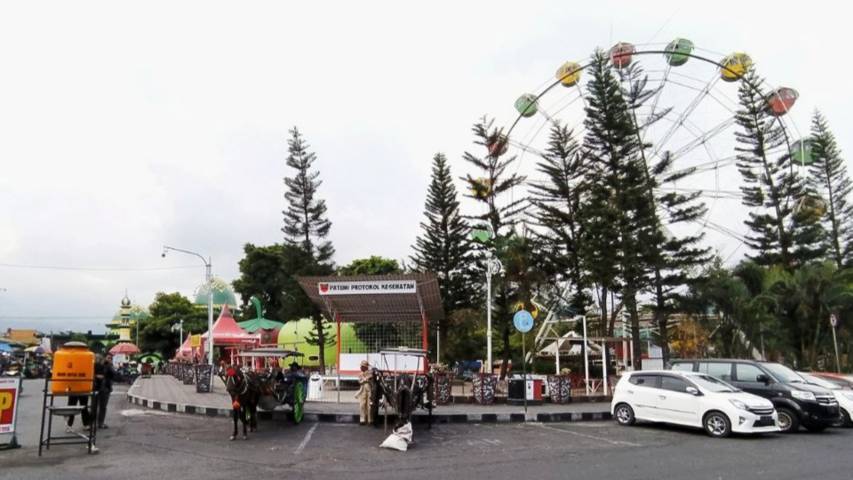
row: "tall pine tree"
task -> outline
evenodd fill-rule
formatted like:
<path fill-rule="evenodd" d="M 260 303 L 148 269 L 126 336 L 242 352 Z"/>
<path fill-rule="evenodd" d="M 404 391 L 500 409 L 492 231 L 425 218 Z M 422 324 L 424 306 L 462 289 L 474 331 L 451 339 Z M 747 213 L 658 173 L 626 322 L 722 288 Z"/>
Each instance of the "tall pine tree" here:
<path fill-rule="evenodd" d="M 460 213 L 459 202 L 450 169 L 444 154 L 438 153 L 433 157 L 432 176 L 428 189 L 424 212 L 425 220 L 421 223 L 422 233 L 416 240 L 411 258 L 414 269 L 423 272 L 432 272 L 437 275 L 446 318 L 457 310 L 471 306 L 474 299 L 471 250 L 468 234 L 470 229 Z M 440 320 L 435 325 L 441 337 L 442 344 L 446 344 L 447 330 Z"/>
<path fill-rule="evenodd" d="M 659 335 L 663 362 L 669 362 L 669 317 L 676 309 L 685 287 L 692 280 L 690 272 L 709 261 L 709 248 L 700 246 L 704 233 L 676 237 L 671 232 L 671 227 L 681 224 L 698 221 L 707 211 L 705 205 L 699 199 L 702 192 L 682 193 L 661 189 L 663 185 L 674 183 L 695 173 L 693 168 L 673 170 L 675 160 L 668 151 L 654 161 L 650 151 L 653 145 L 643 142 L 645 130 L 669 113 L 670 108 L 651 109 L 642 117 L 638 114 L 648 101 L 656 97 L 663 85 L 653 88 L 648 88 L 648 78 L 637 63 L 623 71 L 624 93 L 627 100 L 636 138 L 641 147 L 638 152 L 643 168 L 647 199 L 652 206 L 651 215 L 647 218 L 651 223 L 644 231 L 648 235 L 643 241 L 651 272 L 651 283 L 648 288 L 655 301 L 652 307 Z"/>
<path fill-rule="evenodd" d="M 644 243 L 653 237 L 654 205 L 649 201 L 643 165 L 640 156 L 641 144 L 638 140 L 628 103 L 604 53 L 598 50 L 590 65 L 585 124 L 586 132 L 583 144 L 584 158 L 588 168 L 583 184 L 585 199 L 581 216 L 586 225 L 583 250 L 590 265 L 605 274 L 599 281 L 613 283 L 609 288 L 618 288 L 613 279 L 614 267 L 618 278 L 622 301 L 629 315 L 634 349 L 633 366 L 641 369 L 640 323 L 637 297 L 648 283 L 649 267 L 648 250 Z"/>
<path fill-rule="evenodd" d="M 548 146 L 537 165 L 537 170 L 546 176 L 544 181 L 531 184 L 531 200 L 536 209 L 534 216 L 538 225 L 543 228 L 541 233 L 530 232 L 538 237 L 545 268 L 548 276 L 558 282 L 569 282 L 571 295 L 567 304 L 578 314 L 583 314 L 591 301 L 587 288 L 588 279 L 582 268 L 580 239 L 583 234 L 583 224 L 579 221 L 578 213 L 581 208 L 581 191 L 578 187 L 583 178 L 583 164 L 579 147 L 573 136 L 573 132 L 564 125 L 555 124 L 551 127 Z"/>
<path fill-rule="evenodd" d="M 483 208 L 483 213 L 471 216 L 476 222 L 475 228 L 490 229 L 494 235 L 483 247 L 497 253 L 498 258 L 502 256 L 502 249 L 506 243 L 505 239 L 512 235 L 516 219 L 526 206 L 524 199 L 506 200 L 507 195 L 516 187 L 524 184 L 525 178 L 515 173 L 508 173 L 507 169 L 517 160 L 515 156 L 501 159 L 507 141 L 501 131 L 493 126 L 493 121 L 484 118 L 472 127 L 476 144 L 485 148 L 487 153 L 483 158 L 465 151 L 463 158 L 479 170 L 481 176 L 476 178 L 469 175 L 463 178 L 467 183 L 472 194 L 468 196 L 476 200 Z M 511 320 L 512 314 L 510 304 L 513 292 L 510 284 L 504 277 L 494 276 L 492 285 L 496 308 L 493 312 L 493 322 L 501 336 L 503 346 L 501 372 L 501 378 L 505 377 L 511 352 L 510 347 Z M 486 371 L 491 371 L 492 366 L 488 366 Z M 484 252 L 480 249 L 481 260 Z"/>
<path fill-rule="evenodd" d="M 283 179 L 286 186 L 285 198 L 287 207 L 283 212 L 285 241 L 291 245 L 299 245 L 307 258 L 306 267 L 297 273 L 304 275 L 320 275 L 333 273 L 332 258 L 334 251 L 331 242 L 326 240 L 332 223 L 326 218 L 326 205 L 324 200 L 317 198 L 317 190 L 322 183 L 319 179 L 319 171 L 312 170 L 313 163 L 316 159 L 316 154 L 308 151 L 309 147 L 296 127 L 290 131 L 291 137 L 288 141 L 289 154 L 285 163 L 294 170 L 294 176 Z M 325 370 L 324 349 L 330 342 L 327 323 L 320 312 L 315 307 L 312 316 L 314 323 L 314 330 L 307 339 L 309 343 L 319 347 L 319 365 L 321 370 Z"/>
<path fill-rule="evenodd" d="M 751 69 L 742 80 L 739 87 L 739 108 L 734 117 L 740 130 L 735 133 L 737 144 L 737 166 L 745 184 L 740 188 L 743 194 L 742 203 L 753 210 L 745 222 L 751 231 L 745 237 L 745 243 L 756 253 L 748 256 L 758 264 L 767 266 L 778 264 L 790 269 L 820 256 L 820 250 L 815 248 L 820 239 L 814 222 L 802 222 L 794 217 L 796 204 L 805 194 L 803 181 L 797 174 L 789 152 L 777 152 L 786 142 L 782 127 L 768 111 L 767 98 L 761 89 L 762 79 Z"/>
<path fill-rule="evenodd" d="M 824 246 L 828 256 L 840 268 L 853 264 L 853 205 L 848 203 L 848 197 L 853 188 L 834 136 L 829 129 L 826 120 L 820 112 L 815 112 L 812 121 L 811 134 L 812 140 L 811 145 L 813 162 L 809 168 L 809 186 L 826 200 L 826 213 L 821 220 L 825 229 Z"/>

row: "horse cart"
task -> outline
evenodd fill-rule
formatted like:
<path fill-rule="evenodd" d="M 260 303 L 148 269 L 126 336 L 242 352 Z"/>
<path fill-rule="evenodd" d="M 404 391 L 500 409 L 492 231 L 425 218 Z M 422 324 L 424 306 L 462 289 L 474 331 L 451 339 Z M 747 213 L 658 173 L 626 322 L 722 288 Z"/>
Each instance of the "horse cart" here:
<path fill-rule="evenodd" d="M 297 351 L 275 348 L 256 348 L 256 349 L 240 352 L 239 356 L 244 366 L 253 370 L 257 368 L 256 378 L 260 395 L 258 405 L 265 410 L 272 410 L 281 405 L 288 405 L 291 409 L 294 423 L 300 423 L 304 416 L 304 404 L 307 395 L 308 377 L 301 368 L 299 360 L 304 354 Z M 287 361 L 292 358 L 292 362 Z"/>
<path fill-rule="evenodd" d="M 373 382 L 371 405 L 374 422 L 378 422 L 380 405 L 384 410 L 385 423 L 387 429 L 388 407 L 392 409 L 397 416 L 397 421 L 395 428 L 410 422 L 412 415 L 417 408 L 428 410 L 428 423 L 430 428 L 432 423 L 432 411 L 434 407 L 434 391 L 432 374 L 426 372 L 427 352 L 423 350 L 400 347 L 381 351 L 379 365 L 372 368 Z"/>

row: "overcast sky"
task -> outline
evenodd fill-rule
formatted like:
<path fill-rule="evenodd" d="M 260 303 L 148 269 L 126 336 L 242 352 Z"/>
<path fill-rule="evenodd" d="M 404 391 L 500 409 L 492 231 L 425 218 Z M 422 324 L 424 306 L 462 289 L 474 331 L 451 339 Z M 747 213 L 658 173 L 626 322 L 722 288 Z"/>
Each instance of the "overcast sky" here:
<path fill-rule="evenodd" d="M 230 282 L 236 277 L 244 243 L 267 244 L 280 241 L 287 131 L 297 124 L 316 153 L 323 183 L 319 194 L 327 201 L 338 265 L 373 253 L 400 259 L 408 256 L 418 229 L 433 153 L 446 152 L 457 177 L 472 170 L 459 159 L 471 144 L 470 125 L 483 114 L 495 115 L 501 125 L 512 121 L 514 98 L 543 84 L 563 61 L 585 59 L 596 49 L 624 40 L 640 44 L 665 42 L 680 35 L 713 52 L 747 51 L 771 83 L 795 87 L 801 95 L 791 118 L 805 133 L 811 111 L 818 107 L 827 115 L 845 153 L 853 151 L 853 98 L 850 93 L 851 64 L 842 46 L 849 44 L 849 8 L 842 2 L 545 2 L 172 2 L 4 2 L 0 7 L 0 217 L 0 323 L 0 327 L 100 330 L 117 308 L 126 288 L 134 301 L 147 306 L 157 291 L 191 292 L 204 278 L 199 259 L 175 254 L 161 260 L 161 245 L 168 244 L 213 256 L 214 273 Z M 15 268 L 9 265 L 151 269 L 188 266 L 169 270 L 112 271 Z"/>

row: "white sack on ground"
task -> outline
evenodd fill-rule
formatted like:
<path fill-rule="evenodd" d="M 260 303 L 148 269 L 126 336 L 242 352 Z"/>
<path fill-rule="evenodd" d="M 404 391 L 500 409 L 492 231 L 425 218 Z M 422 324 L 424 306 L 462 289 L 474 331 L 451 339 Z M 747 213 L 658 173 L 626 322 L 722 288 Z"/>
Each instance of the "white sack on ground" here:
<path fill-rule="evenodd" d="M 380 446 L 380 448 L 387 448 L 402 451 L 407 451 L 409 445 L 412 441 L 412 434 L 413 432 L 411 423 L 407 421 L 407 423 L 396 429 L 393 432 Z"/>

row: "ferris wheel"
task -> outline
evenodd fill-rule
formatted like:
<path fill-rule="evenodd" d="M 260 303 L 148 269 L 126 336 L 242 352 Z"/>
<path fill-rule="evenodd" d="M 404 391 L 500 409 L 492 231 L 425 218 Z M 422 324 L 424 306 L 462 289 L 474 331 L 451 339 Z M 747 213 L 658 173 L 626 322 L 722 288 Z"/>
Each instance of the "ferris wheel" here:
<path fill-rule="evenodd" d="M 665 155 L 673 162 L 673 170 L 690 172 L 677 180 L 660 185 L 660 190 L 699 195 L 707 207 L 706 213 L 691 224 L 664 226 L 672 235 L 704 233 L 706 242 L 726 261 L 743 251 L 746 219 L 750 210 L 740 204 L 742 179 L 736 165 L 736 113 L 740 108 L 738 101 L 738 87 L 742 84 L 763 96 L 767 112 L 782 132 L 783 140 L 767 151 L 769 159 L 791 154 L 802 176 L 811 160 L 810 141 L 802 136 L 788 113 L 796 104 L 799 94 L 791 87 L 775 87 L 769 83 L 753 84 L 746 75 L 754 61 L 745 53 L 722 54 L 698 48 L 689 39 L 677 38 L 668 43 L 635 45 L 627 42 L 619 42 L 606 51 L 611 67 L 626 88 L 631 81 L 629 72 L 639 73 L 654 94 L 638 108 L 636 113 L 643 142 L 651 145 L 649 151 L 653 162 Z M 514 103 L 515 112 L 507 118 L 509 126 L 494 144 L 486 145 L 491 155 L 517 155 L 516 172 L 527 176 L 529 184 L 545 180 L 535 166 L 548 147 L 550 126 L 557 125 L 569 127 L 579 146 L 583 141 L 588 76 L 585 71 L 592 61 L 566 61 L 557 67 L 554 76 L 519 96 Z M 819 210 L 826 207 L 817 197 L 787 199 L 799 209 Z M 513 190 L 512 194 L 516 199 L 523 193 Z M 655 119 L 646 125 L 643 119 Z"/>

